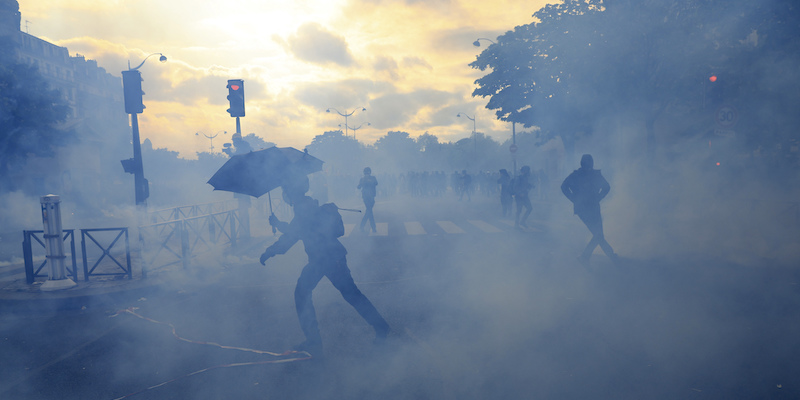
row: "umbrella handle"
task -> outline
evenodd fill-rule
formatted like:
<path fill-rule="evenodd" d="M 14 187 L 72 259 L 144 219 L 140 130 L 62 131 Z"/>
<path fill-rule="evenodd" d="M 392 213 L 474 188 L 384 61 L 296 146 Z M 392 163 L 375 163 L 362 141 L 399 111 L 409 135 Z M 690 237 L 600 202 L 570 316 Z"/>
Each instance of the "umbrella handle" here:
<path fill-rule="evenodd" d="M 270 210 L 271 216 L 274 216 L 274 213 L 272 207 L 271 198 L 271 194 L 272 193 L 268 192 L 268 198 Z M 275 234 L 276 232 L 276 227 L 274 226 L 272 226 L 272 233 Z"/>

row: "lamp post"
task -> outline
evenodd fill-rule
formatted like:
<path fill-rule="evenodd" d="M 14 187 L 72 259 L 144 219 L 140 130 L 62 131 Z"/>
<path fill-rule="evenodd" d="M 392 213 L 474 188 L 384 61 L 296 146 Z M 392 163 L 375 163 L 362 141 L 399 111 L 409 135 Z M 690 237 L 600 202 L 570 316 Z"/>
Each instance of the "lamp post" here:
<path fill-rule="evenodd" d="M 490 39 L 486 38 L 477 38 L 473 43 L 474 46 L 476 47 L 480 47 L 480 40 L 485 40 L 491 42 L 492 44 L 496 44 L 496 42 Z"/>
<path fill-rule="evenodd" d="M 477 146 L 476 125 L 476 121 L 475 116 L 471 117 L 465 113 L 457 113 L 457 117 L 461 117 L 462 115 L 467 118 L 473 122 L 473 127 L 472 134 L 474 141 L 474 145 L 476 153 L 477 151 Z"/>
<path fill-rule="evenodd" d="M 213 143 L 213 139 L 217 137 L 219 134 L 220 133 L 227 134 L 227 131 L 221 131 L 211 136 L 207 135 L 204 133 L 200 132 L 196 132 L 196 136 L 202 135 L 207 138 L 210 139 L 210 149 L 212 153 L 214 149 Z"/>
<path fill-rule="evenodd" d="M 334 108 L 329 108 L 325 111 L 329 113 L 333 110 L 341 116 L 345 117 L 345 137 L 347 137 L 347 128 L 348 130 L 347 122 L 347 118 L 351 116 L 357 111 L 358 111 L 358 107 L 349 113 L 345 112 L 344 113 Z M 362 111 L 366 111 L 366 108 L 362 107 L 360 107 Z"/>
<path fill-rule="evenodd" d="M 123 77 L 123 86 L 125 97 L 125 104 L 126 112 L 130 114 L 133 139 L 133 159 L 122 160 L 123 167 L 126 172 L 134 174 L 135 194 L 135 205 L 142 207 L 146 207 L 146 200 L 149 196 L 149 183 L 144 177 L 138 121 L 138 114 L 143 112 L 144 106 L 142 102 L 141 80 L 141 75 L 138 70 L 152 55 L 160 55 L 159 62 L 166 62 L 167 57 L 160 53 L 154 53 L 149 55 L 137 66 L 133 68 L 130 67 L 130 61 L 128 61 L 128 71 L 122 71 Z"/>
<path fill-rule="evenodd" d="M 348 129 L 348 128 L 354 132 L 353 140 L 354 139 L 355 141 L 356 137 L 356 131 L 361 128 L 364 124 L 362 124 L 357 127 L 349 127 L 345 122 L 345 128 Z M 366 124 L 368 126 L 372 125 L 368 122 Z M 339 124 L 339 127 L 342 127 L 342 124 Z"/>

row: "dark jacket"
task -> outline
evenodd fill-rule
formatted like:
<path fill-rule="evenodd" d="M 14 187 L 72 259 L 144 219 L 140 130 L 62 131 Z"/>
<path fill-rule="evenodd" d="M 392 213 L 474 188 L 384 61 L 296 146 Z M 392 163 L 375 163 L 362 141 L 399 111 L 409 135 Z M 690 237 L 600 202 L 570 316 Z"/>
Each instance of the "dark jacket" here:
<path fill-rule="evenodd" d="M 319 222 L 320 207 L 318 201 L 308 196 L 305 196 L 293 206 L 294 217 L 290 223 L 280 222 L 275 226 L 282 234 L 277 241 L 266 250 L 275 254 L 285 254 L 298 240 L 302 240 L 310 263 L 327 262 L 335 262 L 344 257 L 348 252 L 335 236 L 323 229 Z"/>
<path fill-rule="evenodd" d="M 374 176 L 370 175 L 366 175 L 361 178 L 357 188 L 362 190 L 362 198 L 374 198 L 376 195 L 376 187 L 378 184 L 377 180 Z"/>
<path fill-rule="evenodd" d="M 599 212 L 600 208 L 599 203 L 610 192 L 610 185 L 602 175 L 600 170 L 580 168 L 572 172 L 564 181 L 561 186 L 561 189 L 564 194 L 574 205 L 574 213 L 579 215 L 591 212 Z"/>

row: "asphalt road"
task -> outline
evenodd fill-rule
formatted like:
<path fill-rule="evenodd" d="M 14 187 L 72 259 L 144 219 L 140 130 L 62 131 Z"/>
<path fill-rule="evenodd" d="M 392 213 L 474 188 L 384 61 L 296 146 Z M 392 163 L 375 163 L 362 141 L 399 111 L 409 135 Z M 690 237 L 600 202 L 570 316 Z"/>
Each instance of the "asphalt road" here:
<path fill-rule="evenodd" d="M 306 259 L 300 245 L 262 266 L 255 262 L 260 248 L 251 248 L 234 261 L 192 272 L 185 281 L 176 281 L 142 297 L 87 303 L 81 308 L 20 314 L 3 305 L 0 320 L 0 399 L 410 399 L 709 399 L 800 398 L 800 277 L 795 269 L 778 265 L 738 265 L 690 254 L 656 259 L 628 259 L 616 267 L 598 252 L 588 268 L 574 259 L 588 238 L 577 221 L 542 218 L 549 210 L 537 209 L 535 230 L 518 232 L 500 220 L 486 204 L 449 203 L 430 208 L 419 204 L 386 202 L 375 207 L 378 222 L 387 224 L 386 234 L 366 236 L 351 233 L 343 239 L 354 279 L 394 328 L 387 345 L 374 347 L 371 329 L 325 279 L 315 291 L 314 299 L 325 346 L 325 358 L 275 363 L 298 355 L 274 356 L 198 343 L 211 342 L 226 346 L 282 353 L 303 340 L 293 306 L 294 283 Z M 453 221 L 463 232 L 454 231 L 437 221 Z M 419 233 L 405 222 L 418 222 L 425 233 Z M 497 232 L 470 221 L 483 221 L 497 228 Z M 357 223 L 357 214 L 345 217 L 348 224 Z M 130 309 L 147 320 L 120 311 Z"/>

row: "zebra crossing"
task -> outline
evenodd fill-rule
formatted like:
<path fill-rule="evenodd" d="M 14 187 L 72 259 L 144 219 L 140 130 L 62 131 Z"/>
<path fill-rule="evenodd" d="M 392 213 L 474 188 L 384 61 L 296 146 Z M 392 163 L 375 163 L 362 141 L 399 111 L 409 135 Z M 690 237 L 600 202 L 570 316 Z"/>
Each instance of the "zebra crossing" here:
<path fill-rule="evenodd" d="M 520 232 L 514 226 L 514 221 L 504 219 L 488 221 L 477 219 L 469 219 L 460 221 L 440 220 L 423 222 L 415 221 L 376 222 L 376 232 L 368 232 L 369 236 L 393 236 L 397 235 L 406 236 L 441 235 L 486 234 L 498 234 L 506 232 Z M 344 237 L 354 236 L 361 233 L 358 224 L 345 223 L 345 232 Z M 544 232 L 543 221 L 529 221 L 529 227 L 524 230 L 528 232 Z"/>

